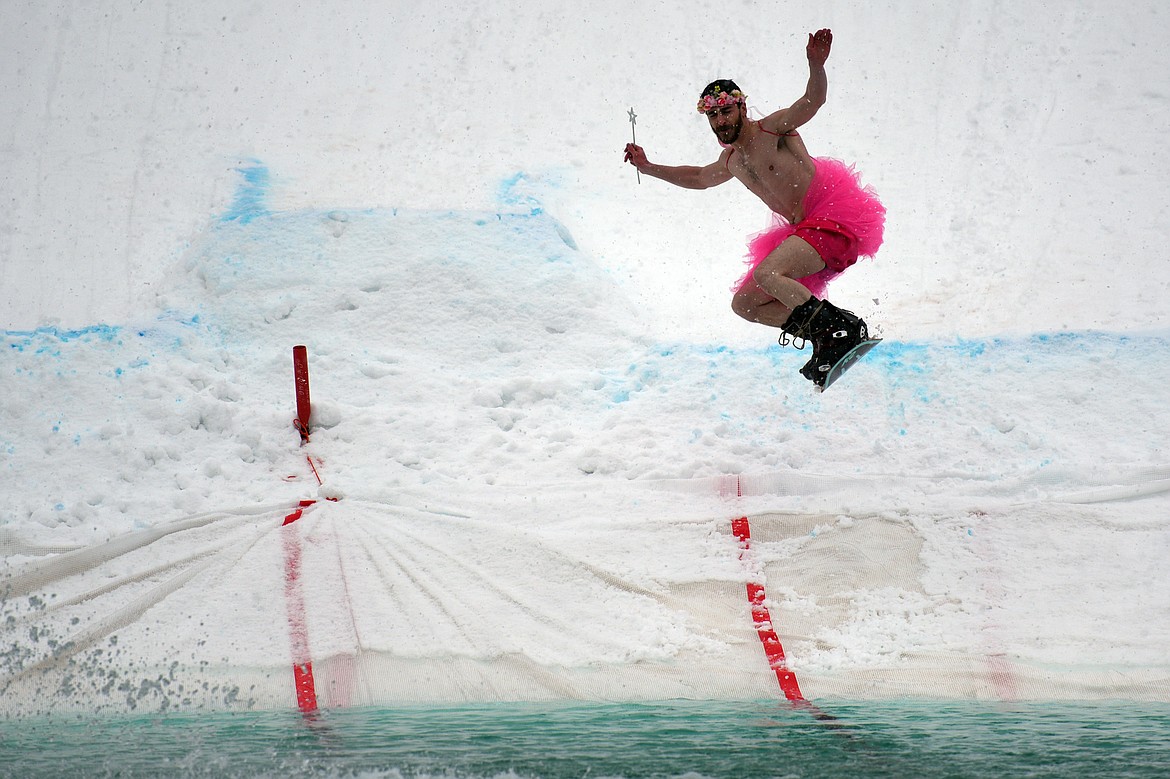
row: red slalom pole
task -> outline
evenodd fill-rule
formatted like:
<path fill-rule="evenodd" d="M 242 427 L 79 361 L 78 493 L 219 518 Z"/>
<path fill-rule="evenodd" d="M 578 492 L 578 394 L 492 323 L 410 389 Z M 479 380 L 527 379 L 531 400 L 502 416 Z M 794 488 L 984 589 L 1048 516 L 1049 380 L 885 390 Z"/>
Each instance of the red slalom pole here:
<path fill-rule="evenodd" d="M 318 705 L 312 664 L 302 580 L 301 549 L 300 537 L 295 526 L 289 527 L 301 517 L 305 508 L 314 504 L 314 500 L 303 500 L 292 513 L 286 516 L 282 528 L 282 540 L 285 562 L 284 591 L 290 641 L 290 651 L 293 667 L 294 688 L 298 707 L 303 714 L 310 715 L 317 711 Z"/>
<path fill-rule="evenodd" d="M 309 438 L 308 426 L 311 413 L 310 391 L 307 355 L 307 348 L 303 345 L 295 345 L 293 349 L 294 378 L 296 399 L 297 416 L 293 424 L 301 436 L 302 443 L 308 442 Z"/>
<path fill-rule="evenodd" d="M 769 666 L 776 675 L 781 691 L 789 701 L 800 702 L 806 700 L 800 690 L 796 676 L 788 667 L 786 656 L 779 637 L 774 628 L 771 615 L 765 603 L 766 597 L 763 585 L 755 582 L 747 582 L 746 587 L 754 626 L 763 646 Z M 752 552 L 749 519 L 745 516 L 732 521 L 732 531 L 740 544 L 740 560 L 744 559 Z"/>
<path fill-rule="evenodd" d="M 303 714 L 310 715 L 317 711 L 318 706 L 312 665 L 302 581 L 300 537 L 293 523 L 300 519 L 305 508 L 316 503 L 310 499 L 301 501 L 293 512 L 285 517 L 282 528 L 285 569 L 284 575 L 286 608 L 289 630 L 294 686 L 298 707 Z M 302 445 L 308 443 L 311 408 L 307 353 L 305 345 L 294 345 L 293 356 L 296 414 L 293 425 L 300 435 Z M 321 481 L 310 455 L 305 457 L 320 485 Z"/>

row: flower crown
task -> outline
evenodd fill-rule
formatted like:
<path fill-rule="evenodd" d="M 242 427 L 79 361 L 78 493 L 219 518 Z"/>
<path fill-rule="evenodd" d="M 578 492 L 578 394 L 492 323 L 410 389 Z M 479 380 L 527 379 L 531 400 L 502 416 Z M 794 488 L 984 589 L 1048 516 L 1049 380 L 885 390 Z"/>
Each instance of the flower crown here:
<path fill-rule="evenodd" d="M 707 95 L 703 95 L 698 102 L 697 107 L 698 112 L 704 114 L 716 107 L 729 106 L 737 103 L 744 104 L 747 96 L 738 89 L 733 90 L 729 92 L 725 91 L 720 87 L 715 87 L 714 94 Z"/>

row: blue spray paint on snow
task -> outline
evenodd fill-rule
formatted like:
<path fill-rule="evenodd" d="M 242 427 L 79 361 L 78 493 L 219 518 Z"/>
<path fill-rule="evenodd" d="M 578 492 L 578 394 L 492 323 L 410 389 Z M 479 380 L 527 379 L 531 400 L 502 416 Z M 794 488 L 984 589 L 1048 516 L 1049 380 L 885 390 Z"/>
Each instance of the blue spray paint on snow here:
<path fill-rule="evenodd" d="M 965 381 L 1019 383 L 1025 384 L 1052 371 L 1065 371 L 1103 360 L 1130 364 L 1145 354 L 1170 352 L 1167 336 L 1159 334 L 1136 335 L 1091 331 L 1079 331 L 936 341 L 885 340 L 856 366 L 848 383 L 855 383 L 867 374 L 879 373 L 884 393 L 849 396 L 848 391 L 834 393 L 883 409 L 897 435 L 906 435 L 906 424 L 918 407 L 960 402 Z M 744 365 L 753 366 L 760 383 L 760 393 L 778 399 L 788 413 L 816 413 L 821 403 L 817 394 L 799 392 L 807 386 L 796 372 L 811 353 L 770 346 L 754 348 L 669 343 L 649 345 L 638 359 L 607 375 L 607 397 L 612 406 L 629 402 L 650 389 L 667 392 L 671 386 L 703 374 L 714 391 L 708 400 L 716 412 L 721 386 L 740 374 Z"/>
<path fill-rule="evenodd" d="M 88 343 L 94 341 L 112 343 L 119 340 L 123 328 L 102 324 L 76 329 L 63 329 L 53 326 L 40 327 L 32 330 L 5 330 L 3 334 L 9 348 L 21 353 L 31 350 L 33 354 L 59 357 L 61 345 L 76 342 Z"/>
<path fill-rule="evenodd" d="M 30 330 L 4 330 L 4 336 L 14 338 L 32 339 L 42 336 L 51 338 L 64 342 L 80 339 L 90 335 L 105 341 L 111 341 L 118 336 L 121 331 L 120 327 L 101 324 L 77 329 L 63 329 L 53 326 L 45 326 Z"/>
<path fill-rule="evenodd" d="M 497 198 L 502 205 L 526 209 L 530 215 L 538 215 L 543 213 L 543 205 L 531 191 L 532 179 L 525 173 L 521 171 L 503 180 L 497 189 Z"/>
<path fill-rule="evenodd" d="M 0 348 L 4 353 L 20 355 L 11 367 L 11 375 L 20 377 L 24 381 L 35 380 L 46 375 L 67 376 L 76 375 L 74 356 L 91 357 L 98 350 L 107 362 L 102 374 L 117 380 L 129 373 L 146 369 L 157 351 L 181 351 L 186 340 L 181 331 L 201 327 L 200 317 L 174 312 L 160 314 L 153 326 L 128 328 L 124 326 L 101 324 L 72 329 L 44 326 L 29 330 L 7 330 L 0 332 Z"/>
<path fill-rule="evenodd" d="M 237 222 L 246 224 L 258 217 L 271 215 L 266 203 L 270 182 L 270 176 L 267 167 L 257 160 L 248 160 L 251 164 L 235 169 L 241 174 L 243 179 L 236 191 L 234 199 L 228 209 L 220 218 L 221 222 Z"/>

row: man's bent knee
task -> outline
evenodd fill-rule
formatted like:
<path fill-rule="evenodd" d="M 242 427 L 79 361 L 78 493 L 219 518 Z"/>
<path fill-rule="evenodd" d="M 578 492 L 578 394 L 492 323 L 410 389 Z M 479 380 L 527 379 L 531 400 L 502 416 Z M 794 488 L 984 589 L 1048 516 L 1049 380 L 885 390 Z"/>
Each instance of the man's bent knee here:
<path fill-rule="evenodd" d="M 756 307 L 752 302 L 742 295 L 737 295 L 732 298 L 731 305 L 732 311 L 740 317 L 750 321 L 754 321 L 754 314 Z"/>

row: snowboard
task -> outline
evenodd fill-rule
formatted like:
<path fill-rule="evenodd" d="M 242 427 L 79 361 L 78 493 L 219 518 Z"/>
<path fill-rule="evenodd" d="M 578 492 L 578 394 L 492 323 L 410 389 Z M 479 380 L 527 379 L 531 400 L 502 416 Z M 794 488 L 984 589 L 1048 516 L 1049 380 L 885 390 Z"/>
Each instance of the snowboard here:
<path fill-rule="evenodd" d="M 839 379 L 862 357 L 883 340 L 879 338 L 862 341 L 843 356 L 827 373 L 823 384 L 818 386 L 818 391 L 824 391 Z"/>

